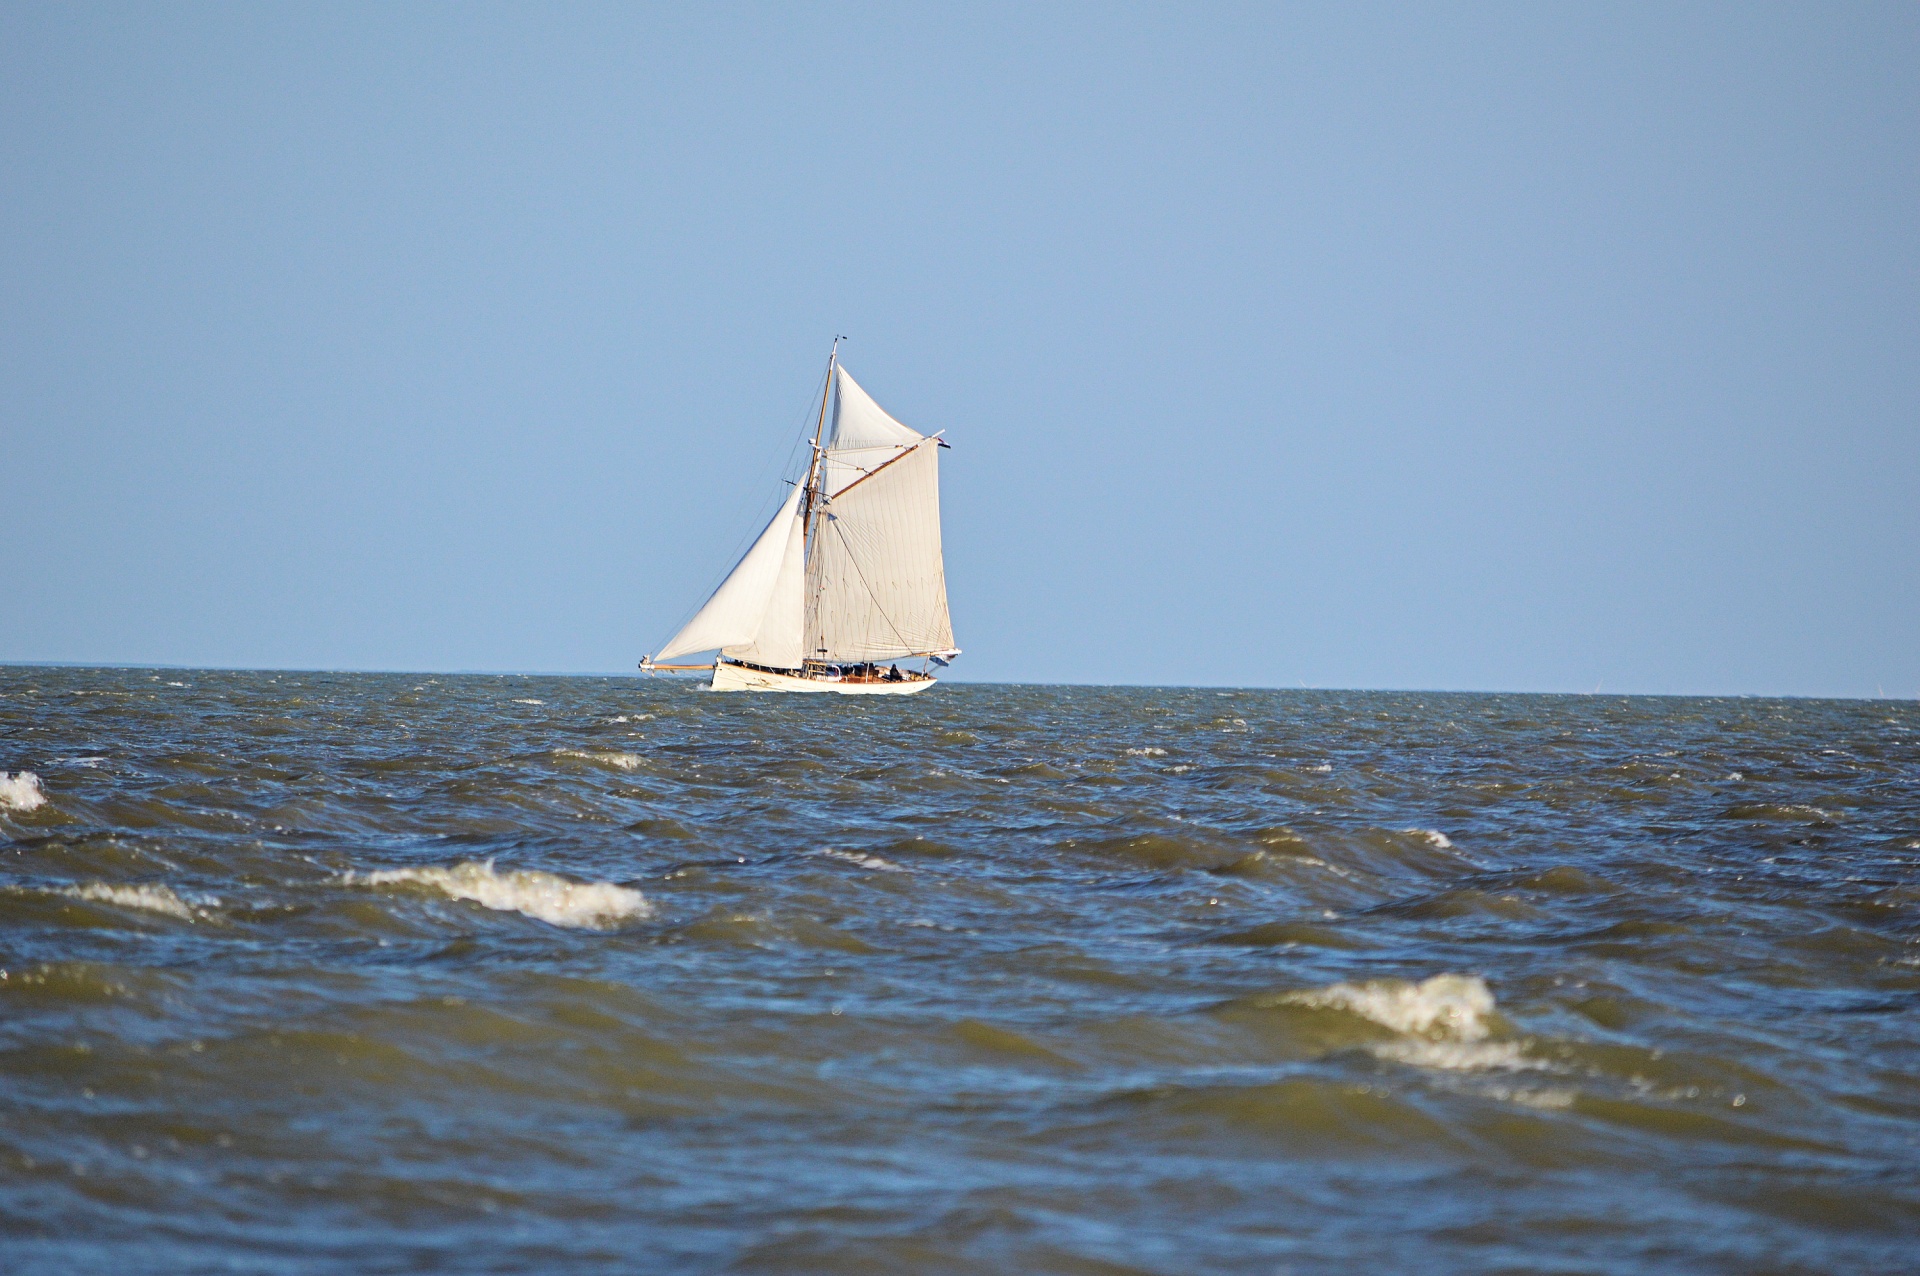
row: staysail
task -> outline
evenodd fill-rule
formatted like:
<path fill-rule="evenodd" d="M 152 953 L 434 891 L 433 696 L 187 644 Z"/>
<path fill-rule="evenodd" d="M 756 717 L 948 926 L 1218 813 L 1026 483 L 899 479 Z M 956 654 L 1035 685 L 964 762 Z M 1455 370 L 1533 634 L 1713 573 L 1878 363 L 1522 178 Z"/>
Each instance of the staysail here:
<path fill-rule="evenodd" d="M 945 583 L 939 518 L 937 440 L 913 431 L 889 415 L 839 366 L 831 436 L 826 440 L 818 483 L 820 501 L 806 563 L 805 647 L 807 659 L 839 663 L 893 660 L 954 650 Z"/>
<path fill-rule="evenodd" d="M 797 508 L 803 490 L 795 486 L 763 532 L 695 616 L 654 657 L 660 661 L 691 652 L 724 649 L 730 655 L 755 648 L 764 629 L 769 643 L 793 652 L 792 660 L 756 661 L 798 667 L 800 641 L 800 574 L 796 560 L 803 548 Z M 783 598 L 782 584 L 793 605 L 785 618 L 770 614 Z"/>
<path fill-rule="evenodd" d="M 773 668 L 798 669 L 804 662 L 804 640 L 805 528 L 803 519 L 796 513 L 789 513 L 788 535 L 780 568 L 774 582 L 758 633 L 749 644 L 724 647 L 723 654 L 731 658 Z"/>

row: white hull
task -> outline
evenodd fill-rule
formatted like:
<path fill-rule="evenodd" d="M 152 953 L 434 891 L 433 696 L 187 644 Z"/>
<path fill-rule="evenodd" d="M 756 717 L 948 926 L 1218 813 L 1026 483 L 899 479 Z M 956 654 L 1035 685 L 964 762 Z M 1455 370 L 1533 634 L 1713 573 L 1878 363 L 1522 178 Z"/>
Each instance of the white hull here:
<path fill-rule="evenodd" d="M 716 663 L 710 689 L 716 691 L 748 691 L 814 693 L 835 693 L 849 695 L 905 695 L 917 693 L 935 684 L 936 678 L 921 678 L 897 682 L 853 682 L 787 675 L 723 662 Z"/>

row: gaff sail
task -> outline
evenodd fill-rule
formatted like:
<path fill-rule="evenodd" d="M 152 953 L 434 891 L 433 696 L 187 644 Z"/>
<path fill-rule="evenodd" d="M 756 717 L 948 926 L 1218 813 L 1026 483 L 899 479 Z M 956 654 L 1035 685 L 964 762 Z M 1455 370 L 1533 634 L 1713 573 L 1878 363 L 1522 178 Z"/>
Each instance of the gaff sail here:
<path fill-rule="evenodd" d="M 818 499 L 806 564 L 806 656 L 811 660 L 835 663 L 882 661 L 953 651 L 954 643 L 945 582 L 939 511 L 937 439 L 916 432 L 890 416 L 838 365 L 832 430 L 825 443 L 818 479 Z"/>

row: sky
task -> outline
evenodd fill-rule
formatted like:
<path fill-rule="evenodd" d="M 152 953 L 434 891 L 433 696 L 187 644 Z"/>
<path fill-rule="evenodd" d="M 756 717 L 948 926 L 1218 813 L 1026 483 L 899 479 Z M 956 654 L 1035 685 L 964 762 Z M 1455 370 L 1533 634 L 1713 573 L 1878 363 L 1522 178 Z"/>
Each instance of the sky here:
<path fill-rule="evenodd" d="M 719 580 L 772 506 L 836 333 L 848 368 L 893 415 L 954 445 L 940 456 L 956 677 L 994 681 L 1920 697 L 1920 8 L 1912 5 L 440 5 L 58 6 L 5 0 L 0 25 L 0 660 L 337 669 L 622 671 L 662 644 Z"/>

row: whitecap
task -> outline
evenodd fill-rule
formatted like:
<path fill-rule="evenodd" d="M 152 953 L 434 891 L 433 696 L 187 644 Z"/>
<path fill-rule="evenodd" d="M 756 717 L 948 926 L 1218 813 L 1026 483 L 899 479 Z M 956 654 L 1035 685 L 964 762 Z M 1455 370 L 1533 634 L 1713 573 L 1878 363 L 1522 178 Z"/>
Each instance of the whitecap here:
<path fill-rule="evenodd" d="M 47 800 L 41 789 L 39 778 L 33 771 L 23 771 L 16 774 L 0 771 L 0 807 L 22 811 L 30 811 L 46 804 Z"/>
<path fill-rule="evenodd" d="M 1333 769 L 1332 765 L 1323 763 L 1316 765 L 1305 767 L 1304 770 L 1311 773 L 1326 774 L 1331 773 Z"/>
<path fill-rule="evenodd" d="M 515 699 L 511 702 L 518 704 L 531 705 L 543 705 L 545 702 L 539 699 Z"/>
<path fill-rule="evenodd" d="M 832 848 L 821 848 L 815 853 L 879 871 L 902 872 L 906 871 L 903 867 L 877 856 L 856 852 L 845 851 Z"/>
<path fill-rule="evenodd" d="M 1476 976 L 1440 974 L 1419 983 L 1396 979 L 1334 984 L 1328 987 L 1285 994 L 1281 999 L 1291 1004 L 1348 1011 L 1399 1033 L 1470 1043 L 1488 1038 L 1495 1001 L 1484 981 Z"/>
<path fill-rule="evenodd" d="M 1414 828 L 1405 830 L 1408 834 L 1422 838 L 1431 845 L 1439 849 L 1451 849 L 1455 846 L 1446 835 L 1436 830 Z"/>
<path fill-rule="evenodd" d="M 1547 1063 L 1526 1057 L 1520 1042 L 1490 1040 L 1495 1026 L 1495 1001 L 1485 982 L 1475 975 L 1439 974 L 1419 983 L 1396 979 L 1334 984 L 1324 988 L 1286 994 L 1279 1000 L 1296 1005 L 1350 1012 L 1399 1034 L 1399 1039 L 1367 1046 L 1376 1057 L 1426 1068 L 1457 1071 L 1545 1069 Z"/>
<path fill-rule="evenodd" d="M 639 769 L 646 761 L 638 755 L 624 752 L 592 750 L 556 749 L 552 751 L 554 756 L 565 757 L 607 765 L 630 771 Z"/>
<path fill-rule="evenodd" d="M 193 909 L 166 885 L 117 885 L 100 882 L 91 882 L 65 889 L 60 893 L 77 899 L 164 914 L 191 921 L 195 915 Z"/>
<path fill-rule="evenodd" d="M 372 885 L 413 884 L 434 888 L 456 899 L 467 900 L 496 911 L 514 911 L 561 927 L 607 929 L 623 921 L 650 916 L 654 908 L 640 891 L 606 882 L 579 883 L 551 873 L 532 870 L 497 872 L 490 861 L 466 861 L 451 867 L 407 868 L 345 874 L 344 885 Z"/>
<path fill-rule="evenodd" d="M 1149 746 L 1141 748 L 1129 748 L 1125 751 L 1128 756 L 1157 757 L 1166 755 L 1167 749 Z"/>

